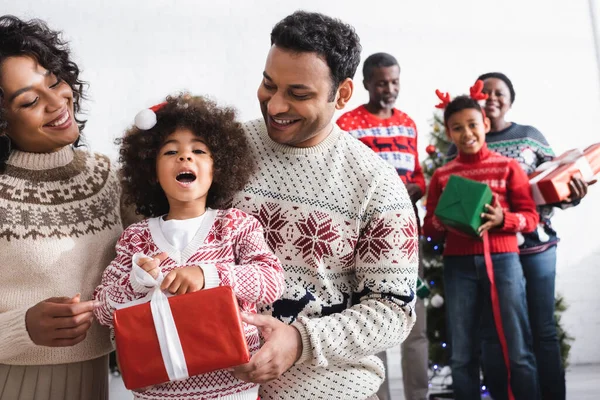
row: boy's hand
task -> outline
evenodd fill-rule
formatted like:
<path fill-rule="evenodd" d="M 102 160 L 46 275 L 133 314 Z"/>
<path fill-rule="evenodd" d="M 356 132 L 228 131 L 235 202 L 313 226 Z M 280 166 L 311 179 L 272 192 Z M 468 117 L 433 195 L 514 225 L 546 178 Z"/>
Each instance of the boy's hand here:
<path fill-rule="evenodd" d="M 168 256 L 166 252 L 163 252 L 158 254 L 152 258 L 146 257 L 140 258 L 138 261 L 138 266 L 151 275 L 155 279 L 158 277 L 160 270 L 159 266 L 161 262 L 165 260 Z"/>
<path fill-rule="evenodd" d="M 185 267 L 179 268 L 173 270 L 166 275 L 161 285 L 161 290 L 168 290 L 170 293 L 179 295 L 198 291 L 204 288 L 204 274 L 202 268 L 198 266 L 189 266 Z"/>
<path fill-rule="evenodd" d="M 486 231 L 496 227 L 502 226 L 504 221 L 504 216 L 502 208 L 500 204 L 497 196 L 494 196 L 494 207 L 486 203 L 486 208 L 487 212 L 481 214 L 481 218 L 487 221 L 481 225 L 478 230 L 480 236 Z"/>

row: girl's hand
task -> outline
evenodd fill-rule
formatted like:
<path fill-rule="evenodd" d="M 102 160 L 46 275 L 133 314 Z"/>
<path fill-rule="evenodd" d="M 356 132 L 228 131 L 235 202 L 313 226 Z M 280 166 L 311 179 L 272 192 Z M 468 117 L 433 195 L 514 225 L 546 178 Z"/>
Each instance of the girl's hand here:
<path fill-rule="evenodd" d="M 166 275 L 161 285 L 161 290 L 168 290 L 170 293 L 179 295 L 198 291 L 204 289 L 204 274 L 202 268 L 198 266 L 188 266 L 186 267 L 178 268 L 171 271 Z"/>
<path fill-rule="evenodd" d="M 151 275 L 155 280 L 158 277 L 160 270 L 159 266 L 161 262 L 165 260 L 168 256 L 166 252 L 158 253 L 154 258 L 145 257 L 138 259 L 138 266 Z"/>
<path fill-rule="evenodd" d="M 502 226 L 504 222 L 504 214 L 502 208 L 500 204 L 497 196 L 494 196 L 494 207 L 486 203 L 486 208 L 487 212 L 481 214 L 481 218 L 486 221 L 479 227 L 478 231 L 481 236 L 484 232 L 494 228 Z"/>

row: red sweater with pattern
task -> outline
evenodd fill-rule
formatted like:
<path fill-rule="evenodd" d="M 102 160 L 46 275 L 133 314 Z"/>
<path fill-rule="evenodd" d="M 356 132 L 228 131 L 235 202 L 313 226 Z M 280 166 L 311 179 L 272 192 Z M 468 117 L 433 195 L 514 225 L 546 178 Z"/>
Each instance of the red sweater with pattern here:
<path fill-rule="evenodd" d="M 99 323 L 113 327 L 114 304 L 123 304 L 143 297 L 151 289 L 142 287 L 130 279 L 132 256 L 139 252 L 152 256 L 165 251 L 170 255 L 159 265 L 164 275 L 174 269 L 194 265 L 215 265 L 221 286 L 231 286 L 238 300 L 242 312 L 257 313 L 256 303 L 271 304 L 281 296 L 285 287 L 283 269 L 279 260 L 270 250 L 265 240 L 262 226 L 257 219 L 238 209 L 218 210 L 205 238 L 194 238 L 194 248 L 189 246 L 179 254 L 166 243 L 157 225 L 145 220 L 130 226 L 124 231 L 116 246 L 116 257 L 103 273 L 101 283 L 96 289 L 94 298 L 101 303 L 94 311 Z M 136 399 L 209 399 L 227 396 L 231 398 L 247 398 L 240 395 L 257 385 L 239 380 L 226 370 L 219 370 L 178 381 L 153 386 L 142 392 L 135 393 Z M 256 327 L 244 323 L 244 330 L 251 355 L 259 349 L 259 335 Z"/>
<path fill-rule="evenodd" d="M 394 166 L 404 183 L 413 183 L 418 185 L 424 194 L 426 190 L 425 179 L 418 159 L 417 146 L 417 130 L 414 121 L 405 113 L 395 108 L 391 117 L 386 119 L 381 119 L 368 112 L 363 104 L 357 108 L 342 115 L 337 121 L 339 127 L 368 146 L 387 162 Z"/>
<path fill-rule="evenodd" d="M 531 232 L 536 228 L 539 218 L 530 190 L 528 178 L 516 161 L 491 151 L 485 146 L 475 155 L 460 154 L 456 159 L 437 169 L 432 177 L 429 188 L 426 207 L 427 211 L 423 226 L 424 234 L 431 237 L 433 241 L 440 242 L 446 239 L 444 255 L 478 255 L 483 254 L 483 241 L 479 238 L 469 236 L 453 230 L 448 230 L 434 214 L 441 194 L 451 175 L 455 175 L 481 182 L 488 184 L 494 194 L 498 199 L 504 211 L 504 226 L 489 231 L 490 247 L 491 253 L 518 252 L 516 232 Z"/>

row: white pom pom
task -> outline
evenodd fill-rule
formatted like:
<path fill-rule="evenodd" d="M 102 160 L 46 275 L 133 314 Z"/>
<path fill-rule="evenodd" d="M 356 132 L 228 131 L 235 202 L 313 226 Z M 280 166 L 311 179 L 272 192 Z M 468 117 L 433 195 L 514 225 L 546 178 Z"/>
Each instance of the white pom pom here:
<path fill-rule="evenodd" d="M 136 114 L 134 122 L 136 127 L 141 130 L 148 130 L 156 125 L 157 119 L 155 112 L 150 109 L 145 109 Z"/>
<path fill-rule="evenodd" d="M 431 298 L 430 303 L 434 308 L 441 308 L 444 303 L 444 299 L 441 295 L 437 294 L 436 294 Z"/>

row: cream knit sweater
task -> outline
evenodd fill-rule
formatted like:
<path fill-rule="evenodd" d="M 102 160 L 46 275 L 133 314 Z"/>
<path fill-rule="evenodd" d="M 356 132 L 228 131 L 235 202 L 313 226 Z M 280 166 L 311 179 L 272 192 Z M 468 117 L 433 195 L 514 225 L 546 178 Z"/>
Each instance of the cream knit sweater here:
<path fill-rule="evenodd" d="M 82 300 L 90 300 L 104 269 L 114 257 L 114 246 L 122 230 L 119 202 L 120 190 L 113 164 L 104 156 L 73 149 L 68 146 L 55 153 L 38 154 L 15 151 L 10 155 L 5 172 L 0 175 L 0 364 L 25 365 L 57 364 L 83 361 L 99 357 L 111 351 L 108 329 L 94 322 L 83 342 L 71 347 L 53 347 L 37 346 L 31 341 L 25 326 L 25 314 L 28 308 L 49 297 L 81 295 Z"/>
<path fill-rule="evenodd" d="M 410 198 L 396 171 L 371 150 L 336 126 L 326 139 L 314 147 L 296 148 L 275 143 L 268 137 L 264 121 L 250 121 L 244 126 L 259 168 L 243 191 L 234 197 L 233 206 L 254 215 L 263 225 L 268 244 L 282 262 L 285 271 L 286 289 L 282 298 L 273 304 L 259 304 L 259 311 L 293 325 L 299 330 L 303 341 L 303 353 L 299 361 L 278 379 L 260 386 L 260 399 L 365 399 L 374 394 L 385 377 L 383 366 L 374 354 L 399 344 L 406 338 L 415 321 L 414 307 L 418 260 L 418 230 Z"/>

